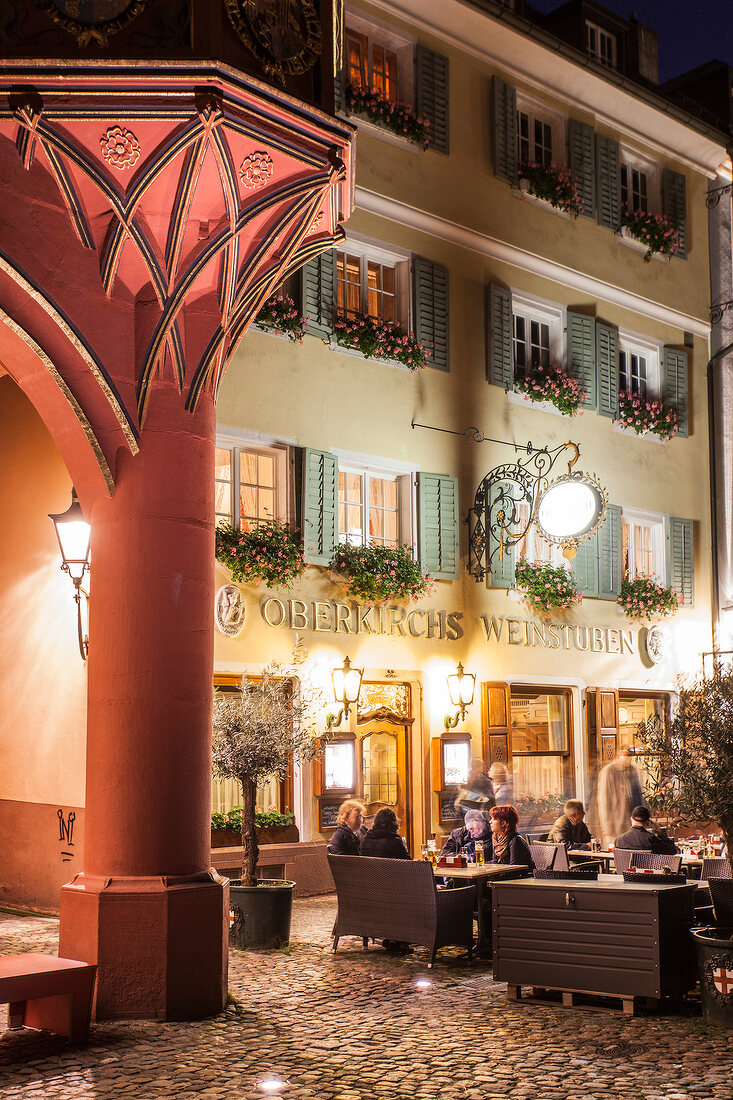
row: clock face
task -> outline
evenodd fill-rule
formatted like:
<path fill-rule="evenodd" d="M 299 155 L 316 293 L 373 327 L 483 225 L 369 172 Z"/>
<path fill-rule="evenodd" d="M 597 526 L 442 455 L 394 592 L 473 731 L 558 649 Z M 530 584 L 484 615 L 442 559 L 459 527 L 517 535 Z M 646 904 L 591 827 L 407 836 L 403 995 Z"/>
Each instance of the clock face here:
<path fill-rule="evenodd" d="M 73 19 L 86 25 L 102 23 L 119 18 L 131 5 L 131 0 L 51 0 L 53 7 L 57 9 L 59 13 L 69 19 Z"/>
<path fill-rule="evenodd" d="M 231 23 L 245 46 L 261 63 L 266 72 L 282 83 L 286 75 L 300 73 L 312 67 L 320 55 L 321 45 L 321 25 L 313 0 L 224 0 Z"/>

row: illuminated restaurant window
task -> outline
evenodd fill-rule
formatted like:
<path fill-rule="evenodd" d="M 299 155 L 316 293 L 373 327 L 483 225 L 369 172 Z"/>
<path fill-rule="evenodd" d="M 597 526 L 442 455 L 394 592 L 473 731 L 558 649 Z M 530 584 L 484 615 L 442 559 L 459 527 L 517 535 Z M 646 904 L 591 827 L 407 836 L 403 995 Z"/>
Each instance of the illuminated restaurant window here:
<path fill-rule="evenodd" d="M 346 30 L 347 80 L 359 89 L 373 91 L 384 98 L 396 102 L 402 98 L 399 83 L 399 67 L 397 50 L 390 48 L 370 35 L 360 33 L 350 27 Z"/>
<path fill-rule="evenodd" d="M 377 732 L 365 736 L 361 741 L 362 761 L 363 801 L 368 804 L 379 803 L 390 805 L 397 805 L 398 796 L 397 735 L 386 732 Z"/>
<path fill-rule="evenodd" d="M 281 813 L 292 810 L 294 801 L 293 790 L 293 768 L 291 759 L 286 777 L 273 774 L 264 778 L 258 783 L 256 797 L 256 807 L 259 813 L 274 809 Z M 243 789 L 237 780 L 230 778 L 220 778 L 212 775 L 211 801 L 212 805 L 212 812 L 225 813 L 243 804 Z M 217 674 L 214 678 L 214 687 L 217 695 L 240 694 L 240 680 L 238 676 Z"/>
<path fill-rule="evenodd" d="M 288 518 L 288 502 L 287 481 L 288 475 L 287 448 L 280 446 L 263 446 L 257 445 L 225 446 L 218 442 L 215 453 L 215 514 L 217 523 L 230 523 L 246 531 L 269 519 Z"/>
<path fill-rule="evenodd" d="M 366 545 L 396 547 L 400 543 L 399 516 L 399 489 L 397 477 L 377 476 L 370 472 L 361 472 L 340 468 L 338 496 L 339 510 L 339 540 L 354 545 Z"/>
<path fill-rule="evenodd" d="M 665 582 L 665 568 L 664 555 L 665 537 L 663 517 L 651 514 L 622 509 L 622 555 L 623 579 L 631 581 L 638 576 L 652 576 L 661 582 Z"/>
<path fill-rule="evenodd" d="M 538 799 L 548 798 L 561 808 L 563 802 L 574 794 L 573 742 L 570 692 L 566 690 L 512 686 L 511 691 L 511 735 L 514 801 L 522 804 L 527 798 Z"/>
<path fill-rule="evenodd" d="M 638 725 L 656 717 L 667 727 L 669 719 L 669 696 L 665 694 L 653 695 L 642 695 L 620 692 L 618 712 L 618 748 L 628 747 L 634 753 L 633 761 L 638 771 L 643 790 L 654 784 L 650 781 L 659 774 L 659 766 L 655 760 L 641 753 L 641 745 L 638 734 Z"/>

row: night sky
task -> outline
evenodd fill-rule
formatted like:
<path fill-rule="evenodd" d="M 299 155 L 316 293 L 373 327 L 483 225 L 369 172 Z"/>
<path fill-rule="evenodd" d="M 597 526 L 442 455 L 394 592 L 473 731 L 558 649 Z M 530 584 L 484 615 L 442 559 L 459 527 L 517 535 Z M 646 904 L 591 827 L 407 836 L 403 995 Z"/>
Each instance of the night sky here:
<path fill-rule="evenodd" d="M 626 19 L 633 10 L 639 20 L 656 31 L 659 39 L 659 75 L 661 83 L 713 59 L 723 61 L 733 66 L 733 0 L 598 0 L 603 7 Z M 530 0 L 531 5 L 545 14 L 561 6 L 561 0 Z"/>

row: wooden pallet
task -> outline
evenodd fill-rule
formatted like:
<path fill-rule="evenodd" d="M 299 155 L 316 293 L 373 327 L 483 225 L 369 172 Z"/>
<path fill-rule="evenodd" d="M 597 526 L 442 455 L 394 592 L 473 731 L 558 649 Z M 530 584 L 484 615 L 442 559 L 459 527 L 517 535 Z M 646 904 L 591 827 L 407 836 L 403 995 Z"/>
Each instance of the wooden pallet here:
<path fill-rule="evenodd" d="M 514 984 L 507 984 L 508 1001 L 539 1005 L 570 1008 L 579 1007 L 591 1011 L 607 1011 L 611 1008 L 617 1008 L 627 1015 L 634 1016 L 638 1007 L 642 1004 L 648 1009 L 657 1009 L 658 1001 L 654 998 L 637 997 L 621 994 L 600 993 L 589 991 L 565 989 L 554 987 L 528 987 L 532 991 L 523 995 L 523 986 Z M 612 1004 L 598 1003 L 599 999 Z"/>

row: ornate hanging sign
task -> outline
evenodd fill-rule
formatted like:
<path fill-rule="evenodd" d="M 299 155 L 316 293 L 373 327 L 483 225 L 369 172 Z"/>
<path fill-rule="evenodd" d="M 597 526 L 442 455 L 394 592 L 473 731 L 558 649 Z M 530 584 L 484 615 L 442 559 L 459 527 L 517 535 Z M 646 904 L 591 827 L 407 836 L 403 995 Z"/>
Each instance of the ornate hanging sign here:
<path fill-rule="evenodd" d="M 283 85 L 285 76 L 305 72 L 313 66 L 321 53 L 321 26 L 317 10 L 312 0 L 225 0 L 226 9 L 233 27 L 247 49 L 260 61 L 266 73 Z"/>
<path fill-rule="evenodd" d="M 41 0 L 40 6 L 54 23 L 68 33 L 75 37 L 78 45 L 83 47 L 93 40 L 103 46 L 107 46 L 109 37 L 124 29 L 143 12 L 149 0 Z"/>

